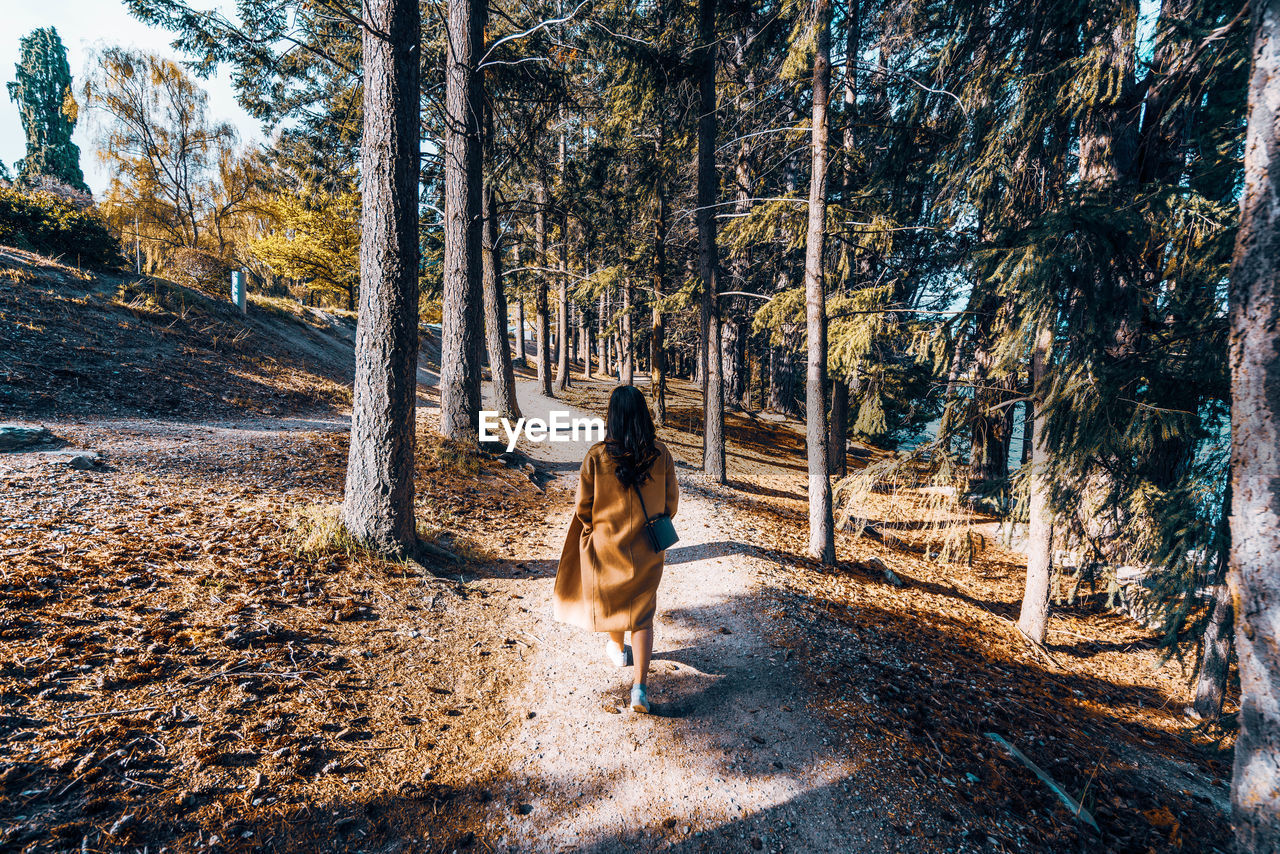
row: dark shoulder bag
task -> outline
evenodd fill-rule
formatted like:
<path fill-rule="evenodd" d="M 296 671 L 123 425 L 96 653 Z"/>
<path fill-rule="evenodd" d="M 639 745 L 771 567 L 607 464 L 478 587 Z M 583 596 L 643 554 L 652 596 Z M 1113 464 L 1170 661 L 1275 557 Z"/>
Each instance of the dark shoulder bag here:
<path fill-rule="evenodd" d="M 663 552 L 678 541 L 678 536 L 674 528 L 673 522 L 669 514 L 663 513 L 650 517 L 645 506 L 642 493 L 638 483 L 634 488 L 639 498 L 645 519 L 644 526 L 646 537 L 654 551 L 658 553 Z"/>

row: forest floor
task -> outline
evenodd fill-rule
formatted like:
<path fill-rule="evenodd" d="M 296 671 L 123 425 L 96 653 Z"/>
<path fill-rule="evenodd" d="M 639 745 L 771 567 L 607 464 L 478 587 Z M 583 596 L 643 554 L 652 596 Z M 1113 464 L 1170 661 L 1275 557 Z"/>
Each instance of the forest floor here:
<path fill-rule="evenodd" d="M 418 508 L 423 535 L 463 560 L 431 567 L 379 560 L 345 544 L 334 525 L 347 452 L 342 397 L 350 340 L 341 318 L 272 316 L 268 305 L 246 323 L 169 289 L 147 316 L 112 302 L 127 283 L 82 282 L 69 274 L 30 297 L 26 273 L 0 280 L 6 336 L 38 331 L 58 344 L 32 350 L 13 343 L 18 379 L 3 388 L 5 419 L 47 425 L 63 444 L 0 456 L 0 848 L 27 851 L 638 851 L 1228 851 L 1229 746 L 1186 724 L 1187 674 L 1176 662 L 1161 663 L 1153 634 L 1089 595 L 1055 612 L 1046 653 L 1031 649 L 1013 629 L 1024 562 L 994 541 L 969 565 L 934 561 L 922 534 L 907 531 L 890 545 L 840 532 L 836 568 L 806 560 L 803 437 L 795 422 L 730 413 L 728 487 L 701 482 L 696 388 L 673 382 L 665 439 L 679 461 L 683 501 L 660 595 L 652 686 L 655 716 L 625 710 L 630 674 L 604 663 L 600 638 L 550 620 L 551 587 L 584 446 L 525 443 L 514 461 L 457 449 L 436 439 L 430 370 L 424 370 L 419 429 Z M 579 383 L 559 401 L 544 400 L 523 372 L 519 392 L 526 416 L 562 407 L 600 414 L 612 382 Z M 1098 820 L 1096 835 L 987 733 L 1016 745 Z M 208 340 L 238 336 L 237 323 L 262 345 L 221 351 Z M 75 447 L 99 452 L 102 463 L 83 471 L 64 464 Z M 108 345 L 118 338 L 136 355 L 118 365 Z M 184 402 L 185 388 L 198 388 L 207 411 Z M 871 558 L 888 565 L 903 586 L 891 584 Z M 147 361 L 147 341 L 171 356 Z"/>

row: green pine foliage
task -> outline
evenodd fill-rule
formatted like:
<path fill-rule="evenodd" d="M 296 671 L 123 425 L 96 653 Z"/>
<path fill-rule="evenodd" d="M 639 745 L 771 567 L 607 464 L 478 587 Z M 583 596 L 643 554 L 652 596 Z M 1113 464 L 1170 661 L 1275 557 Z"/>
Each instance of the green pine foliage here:
<path fill-rule="evenodd" d="M 79 110 L 73 91 L 66 49 L 54 27 L 36 29 L 21 39 L 15 80 L 7 85 L 10 98 L 17 103 L 26 138 L 26 155 L 18 164 L 18 177 L 22 182 L 35 183 L 42 176 L 54 179 L 82 192 L 89 192 L 80 165 L 80 153 L 72 138 Z"/>

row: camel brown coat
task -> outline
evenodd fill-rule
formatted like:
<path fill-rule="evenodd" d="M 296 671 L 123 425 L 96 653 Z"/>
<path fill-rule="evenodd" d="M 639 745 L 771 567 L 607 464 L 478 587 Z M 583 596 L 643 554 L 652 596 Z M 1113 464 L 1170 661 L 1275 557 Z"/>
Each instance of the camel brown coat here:
<path fill-rule="evenodd" d="M 643 529 L 644 516 L 635 488 L 623 487 L 617 478 L 613 460 L 601 442 L 590 448 L 581 468 L 576 507 L 561 555 L 554 591 L 554 617 L 559 621 L 596 631 L 623 631 L 650 628 L 656 608 L 656 592 L 664 569 L 664 554 L 653 551 Z M 650 478 L 641 486 L 644 505 L 651 517 L 665 512 L 674 517 L 678 503 L 678 488 L 672 456 L 664 443 L 656 442 L 659 454 L 653 465 Z"/>

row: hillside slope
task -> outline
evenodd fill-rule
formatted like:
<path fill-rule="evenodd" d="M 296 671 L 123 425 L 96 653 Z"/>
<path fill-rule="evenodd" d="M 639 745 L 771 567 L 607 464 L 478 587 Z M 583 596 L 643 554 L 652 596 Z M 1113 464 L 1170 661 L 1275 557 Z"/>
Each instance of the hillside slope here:
<path fill-rule="evenodd" d="M 228 302 L 166 280 L 130 274 L 92 274 L 33 253 L 0 246 L 0 412 L 9 417 L 36 418 L 62 414 L 200 416 L 329 410 L 349 404 L 355 327 L 354 319 L 303 307 L 291 301 L 252 296 L 247 317 Z"/>

